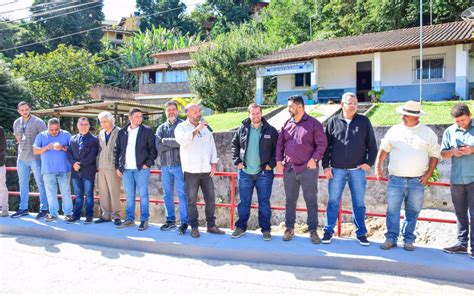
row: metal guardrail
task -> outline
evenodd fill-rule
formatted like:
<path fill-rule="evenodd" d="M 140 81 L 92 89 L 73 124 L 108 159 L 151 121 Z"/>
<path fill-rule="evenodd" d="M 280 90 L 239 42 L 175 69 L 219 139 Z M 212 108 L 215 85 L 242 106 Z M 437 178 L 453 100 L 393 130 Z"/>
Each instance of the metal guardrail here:
<path fill-rule="evenodd" d="M 235 209 L 238 205 L 235 204 L 235 192 L 237 173 L 235 172 L 218 172 L 213 176 L 224 177 L 231 177 L 231 190 L 230 203 L 216 203 L 216 207 L 229 208 L 230 212 L 229 225 L 230 223 L 230 229 L 234 230 L 235 213 Z M 342 209 L 342 198 L 338 211 L 337 232 L 337 236 L 341 238 L 342 215 L 352 215 L 353 211 Z M 451 224 L 456 224 L 456 220 L 434 218 L 422 217 L 418 217 L 417 220 L 421 221 Z M 450 183 L 436 182 L 429 182 L 428 185 L 431 186 L 450 187 Z M 374 176 L 368 176 L 365 178 L 369 181 L 380 181 L 387 182 L 388 178 L 383 178 L 379 179 Z M 369 212 L 366 212 L 366 216 L 371 217 L 386 217 L 386 214 Z M 164 204 L 164 199 L 149 199 L 149 203 Z M 279 206 L 271 206 L 271 210 L 279 210 L 283 211 L 287 208 Z M 7 167 L 7 172 L 13 172 L 18 169 L 15 167 Z M 161 170 L 151 170 L 150 174 L 161 174 Z M 296 211 L 301 212 L 307 212 L 307 208 L 296 208 Z M 9 192 L 9 195 L 14 196 L 19 196 L 20 192 Z M 39 197 L 39 193 L 35 192 L 30 192 L 30 196 Z M 275 174 L 275 178 L 283 178 L 283 174 Z M 252 204 L 250 208 L 257 209 L 259 205 Z M 318 209 L 318 213 L 325 213 L 326 209 Z M 204 206 L 205 202 L 198 202 L 197 205 Z M 328 179 L 324 176 L 319 176 L 318 179 Z M 94 199 L 98 200 L 100 196 L 95 196 Z M 126 201 L 126 198 L 121 198 L 121 201 Z M 176 199 L 173 203 L 177 204 L 179 203 Z M 404 218 L 404 216 L 400 216 L 400 220 Z M 72 194 L 73 199 L 76 197 Z M 140 201 L 136 198 L 136 202 Z M 61 195 L 57 196 L 61 198 Z"/>

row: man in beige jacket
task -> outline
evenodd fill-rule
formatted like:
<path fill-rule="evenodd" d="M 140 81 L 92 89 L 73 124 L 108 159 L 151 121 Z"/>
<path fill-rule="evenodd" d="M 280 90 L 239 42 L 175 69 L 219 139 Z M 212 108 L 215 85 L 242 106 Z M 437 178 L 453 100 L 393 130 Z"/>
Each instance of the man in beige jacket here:
<path fill-rule="evenodd" d="M 115 171 L 114 150 L 116 139 L 120 128 L 114 125 L 115 121 L 113 115 L 109 112 L 103 111 L 98 116 L 102 129 L 99 134 L 99 152 L 97 164 L 98 172 L 98 185 L 100 200 L 101 216 L 95 223 L 111 222 L 113 218 L 115 225 L 120 225 L 121 221 L 120 215 L 121 207 L 120 197 L 121 193 L 121 178 L 117 176 Z"/>

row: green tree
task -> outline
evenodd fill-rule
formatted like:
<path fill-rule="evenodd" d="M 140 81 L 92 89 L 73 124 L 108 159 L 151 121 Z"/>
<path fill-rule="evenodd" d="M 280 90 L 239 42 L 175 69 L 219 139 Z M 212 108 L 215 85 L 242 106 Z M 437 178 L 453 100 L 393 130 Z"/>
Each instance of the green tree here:
<path fill-rule="evenodd" d="M 269 6 L 262 11 L 262 23 L 267 33 L 269 43 L 273 44 L 277 47 L 280 48 L 301 43 L 310 39 L 310 16 L 315 15 L 314 0 L 274 0 L 276 1 L 271 1 Z"/>
<path fill-rule="evenodd" d="M 18 56 L 13 60 L 14 70 L 17 77 L 24 77 L 30 90 L 34 95 L 37 107 L 46 108 L 58 105 L 69 105 L 80 100 L 85 100 L 89 99 L 89 89 L 96 84 L 103 82 L 103 75 L 101 69 L 95 64 L 101 60 L 97 55 L 91 55 L 86 49 L 76 49 L 71 46 L 60 44 L 57 49 L 51 52 L 43 54 L 37 54 L 29 52 Z"/>
<path fill-rule="evenodd" d="M 243 23 L 248 22 L 251 18 L 253 9 L 258 0 L 207 0 L 206 2 L 198 6 L 191 14 L 193 19 L 201 26 L 205 23 L 210 21 L 215 20 L 212 26 L 211 35 L 215 37 L 220 34 L 229 31 L 232 26 L 238 26 Z"/>
<path fill-rule="evenodd" d="M 270 52 L 275 48 L 270 44 L 266 43 L 263 32 L 257 29 L 253 23 L 243 24 L 240 28 L 235 27 L 229 32 L 218 36 L 212 44 L 204 48 L 192 56 L 195 64 L 190 80 L 191 86 L 194 91 L 202 101 L 205 106 L 217 111 L 224 112 L 229 108 L 248 105 L 254 99 L 255 83 L 255 68 L 240 66 L 239 63 L 249 60 Z"/>
<path fill-rule="evenodd" d="M 197 31 L 196 27 L 191 19 L 186 16 L 186 5 L 180 0 L 136 0 L 136 7 L 144 15 L 141 20 L 140 27 L 142 31 L 144 31 L 153 27 L 160 27 L 177 30 L 184 34 L 185 33 L 195 34 Z"/>
<path fill-rule="evenodd" d="M 15 78 L 12 74 L 11 65 L 6 62 L 2 59 L 0 59 L 0 108 L 2 111 L 2 116 L 0 116 L 0 125 L 6 129 L 11 130 L 13 122 L 18 115 L 16 111 L 17 104 L 21 101 L 31 101 L 31 94 L 29 90 L 25 85 L 24 80 Z"/>
<path fill-rule="evenodd" d="M 37 44 L 25 47 L 21 47 L 21 45 L 28 44 L 36 42 L 40 38 L 37 35 L 36 31 L 32 29 L 30 23 L 25 22 L 17 23 L 13 23 L 8 20 L 0 20 L 0 48 L 1 54 L 10 59 L 16 55 L 27 51 L 44 52 L 46 51 L 45 47 L 41 44 Z M 19 46 L 21 48 L 13 48 Z"/>
<path fill-rule="evenodd" d="M 43 45 L 50 50 L 55 50 L 59 44 L 66 44 L 88 49 L 89 51 L 94 53 L 100 51 L 102 31 L 99 27 L 101 26 L 104 19 L 102 0 L 77 0 L 65 6 L 63 2 L 51 0 L 34 0 L 33 5 L 48 3 L 48 5 L 37 7 L 32 6 L 31 11 L 33 15 L 32 20 L 31 29 L 36 31 L 36 35 L 41 37 L 44 40 L 82 31 L 95 28 L 99 28 L 87 32 L 49 41 Z"/>
<path fill-rule="evenodd" d="M 134 74 L 127 71 L 127 69 L 144 66 L 154 63 L 151 54 L 174 49 L 189 47 L 200 43 L 200 35 L 183 35 L 178 31 L 173 29 L 169 30 L 164 28 L 157 28 L 153 27 L 139 34 L 135 34 L 133 38 L 127 40 L 123 46 L 116 49 L 106 44 L 103 54 L 104 59 L 118 59 L 109 63 L 105 63 L 102 67 L 105 77 L 106 84 L 131 90 L 137 90 L 138 86 L 137 78 Z"/>

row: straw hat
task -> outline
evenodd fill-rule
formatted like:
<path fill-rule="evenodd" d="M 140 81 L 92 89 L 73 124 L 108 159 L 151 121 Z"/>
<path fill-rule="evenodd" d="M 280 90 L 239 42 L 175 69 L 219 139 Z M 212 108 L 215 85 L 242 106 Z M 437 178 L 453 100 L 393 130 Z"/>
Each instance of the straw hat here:
<path fill-rule="evenodd" d="M 425 112 L 422 111 L 420 102 L 418 102 L 410 100 L 411 101 L 408 101 L 402 106 L 397 107 L 396 111 L 400 114 L 404 115 L 420 117 L 425 115 Z"/>

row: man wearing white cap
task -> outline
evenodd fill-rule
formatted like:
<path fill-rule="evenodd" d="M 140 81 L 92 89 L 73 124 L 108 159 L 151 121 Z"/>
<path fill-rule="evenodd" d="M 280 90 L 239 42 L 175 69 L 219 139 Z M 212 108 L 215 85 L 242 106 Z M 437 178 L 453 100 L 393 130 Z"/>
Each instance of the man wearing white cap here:
<path fill-rule="evenodd" d="M 416 237 L 414 233 L 416 226 L 416 221 L 423 204 L 425 186 L 436 167 L 440 156 L 440 148 L 437 137 L 433 130 L 419 122 L 419 118 L 425 114 L 421 109 L 421 103 L 413 101 L 409 101 L 396 109 L 401 116 L 402 123 L 390 128 L 382 140 L 376 161 L 376 178 L 383 178 L 382 166 L 386 157 L 390 154 L 388 167 L 389 177 L 387 192 L 387 216 L 386 221 L 387 227 L 386 240 L 379 248 L 386 250 L 397 246 L 400 229 L 400 212 L 402 203 L 405 202 L 405 218 L 402 228 L 402 233 L 404 240 L 404 249 L 412 252 L 415 248 L 413 244 Z"/>

